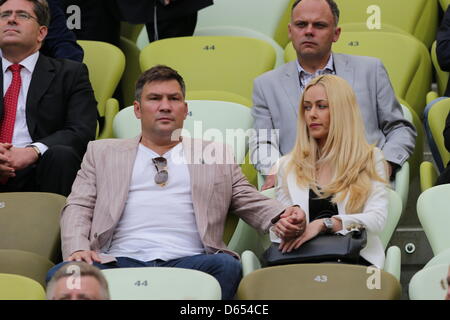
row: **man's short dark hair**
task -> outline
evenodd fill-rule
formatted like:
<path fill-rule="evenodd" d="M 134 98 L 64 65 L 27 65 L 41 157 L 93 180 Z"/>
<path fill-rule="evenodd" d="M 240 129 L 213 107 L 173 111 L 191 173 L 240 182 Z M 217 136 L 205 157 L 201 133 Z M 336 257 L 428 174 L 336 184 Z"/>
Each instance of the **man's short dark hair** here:
<path fill-rule="evenodd" d="M 34 8 L 33 10 L 37 18 L 37 22 L 38 22 L 40 26 L 44 26 L 49 27 L 50 21 L 50 12 L 48 4 L 46 0 L 26 0 L 33 3 Z M 7 2 L 9 0 L 0 0 L 0 6 Z"/>
<path fill-rule="evenodd" d="M 335 25 L 337 26 L 339 21 L 340 12 L 338 7 L 335 1 L 333 0 L 325 0 L 329 6 L 332 13 L 335 21 Z M 292 6 L 291 11 L 295 10 L 293 9 L 303 0 L 296 0 Z"/>
<path fill-rule="evenodd" d="M 142 91 L 145 84 L 155 81 L 163 81 L 176 80 L 180 86 L 184 98 L 185 96 L 185 84 L 183 79 L 176 70 L 164 65 L 157 65 L 142 73 L 136 83 L 135 96 L 135 100 L 140 101 L 141 99 Z"/>

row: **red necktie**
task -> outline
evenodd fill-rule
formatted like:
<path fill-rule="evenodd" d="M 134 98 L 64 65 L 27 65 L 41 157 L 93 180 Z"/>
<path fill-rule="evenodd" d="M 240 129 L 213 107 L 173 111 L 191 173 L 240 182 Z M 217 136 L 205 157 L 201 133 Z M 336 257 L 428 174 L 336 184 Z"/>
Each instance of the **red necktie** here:
<path fill-rule="evenodd" d="M 0 143 L 11 143 L 13 135 L 15 122 L 16 117 L 17 105 L 21 84 L 21 80 L 20 71 L 22 66 L 18 64 L 10 65 L 8 69 L 12 72 L 12 81 L 3 98 L 3 117 L 1 118 L 0 129 Z M 3 184 L 7 182 L 8 178 L 2 178 L 0 181 Z"/>
<path fill-rule="evenodd" d="M 3 107 L 4 111 L 0 129 L 0 142 L 6 143 L 11 143 L 13 135 L 14 130 L 14 126 L 16 117 L 17 105 L 21 84 L 21 80 L 20 71 L 22 66 L 18 64 L 10 65 L 8 69 L 12 71 L 12 79 L 11 83 L 4 96 L 3 101 Z"/>

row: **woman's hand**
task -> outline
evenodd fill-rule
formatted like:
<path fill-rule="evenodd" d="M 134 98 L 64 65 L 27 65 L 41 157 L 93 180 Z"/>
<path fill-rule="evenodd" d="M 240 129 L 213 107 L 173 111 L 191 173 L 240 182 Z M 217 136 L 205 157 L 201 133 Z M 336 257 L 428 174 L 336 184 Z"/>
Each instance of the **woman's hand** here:
<path fill-rule="evenodd" d="M 319 219 L 313 221 L 306 226 L 306 229 L 303 234 L 296 238 L 286 241 L 282 241 L 279 248 L 283 253 L 290 252 L 295 249 L 299 248 L 303 243 L 315 237 L 320 233 L 324 231 L 325 227 L 323 223 L 323 219 Z"/>

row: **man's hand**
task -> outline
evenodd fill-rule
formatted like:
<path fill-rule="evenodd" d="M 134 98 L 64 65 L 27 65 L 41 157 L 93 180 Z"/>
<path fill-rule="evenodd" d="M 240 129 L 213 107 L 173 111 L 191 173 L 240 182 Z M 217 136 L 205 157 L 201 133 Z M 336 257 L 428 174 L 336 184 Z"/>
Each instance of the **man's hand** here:
<path fill-rule="evenodd" d="M 90 264 L 93 264 L 93 262 L 97 262 L 100 263 L 101 261 L 98 255 L 95 251 L 77 251 L 73 253 L 72 254 L 72 255 L 68 257 L 67 261 L 76 261 L 80 262 L 83 261 Z"/>
<path fill-rule="evenodd" d="M 5 178 L 5 177 L 9 178 L 15 176 L 15 171 L 13 167 L 10 162 L 10 153 L 11 153 L 10 149 L 12 148 L 12 144 L 8 143 L 0 143 L 0 178 Z"/>
<path fill-rule="evenodd" d="M 36 162 L 39 158 L 38 155 L 34 149 L 30 147 L 20 148 L 11 147 L 9 156 L 10 160 L 9 162 L 12 167 L 16 170 L 20 170 L 25 168 Z"/>
<path fill-rule="evenodd" d="M 282 239 L 282 243 L 286 240 L 298 237 L 300 235 L 303 233 L 306 227 L 306 216 L 304 211 L 300 207 L 294 206 L 288 208 L 281 214 L 280 219 L 274 226 L 274 232 Z"/>
<path fill-rule="evenodd" d="M 276 175 L 267 175 L 265 179 L 265 182 L 261 189 L 261 191 L 272 188 L 275 186 L 276 179 Z"/>

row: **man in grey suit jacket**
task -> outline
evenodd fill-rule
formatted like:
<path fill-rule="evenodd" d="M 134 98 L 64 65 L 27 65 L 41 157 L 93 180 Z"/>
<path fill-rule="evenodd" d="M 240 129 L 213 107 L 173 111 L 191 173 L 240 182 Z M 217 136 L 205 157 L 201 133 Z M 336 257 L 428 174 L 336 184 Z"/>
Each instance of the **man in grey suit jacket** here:
<path fill-rule="evenodd" d="M 340 76 L 348 81 L 355 91 L 365 124 L 367 140 L 380 148 L 389 164 L 392 177 L 396 169 L 402 166 L 414 150 L 416 131 L 413 125 L 404 118 L 401 107 L 396 98 L 386 71 L 381 61 L 375 58 L 332 53 L 331 49 L 332 43 L 338 41 L 341 29 L 337 27 L 339 15 L 338 7 L 333 0 L 299 0 L 294 3 L 290 23 L 288 27 L 289 36 L 297 53 L 298 59 L 266 73 L 255 79 L 254 85 L 252 114 L 255 120 L 254 125 L 257 133 L 250 139 L 250 145 L 252 160 L 256 167 L 266 178 L 263 190 L 274 186 L 274 175 L 270 171 L 278 158 L 290 152 L 295 142 L 298 111 L 301 95 L 308 82 L 318 75 L 330 73 Z"/>
<path fill-rule="evenodd" d="M 174 70 L 164 66 L 156 66 L 147 71 L 137 81 L 134 108 L 136 117 L 141 119 L 142 135 L 132 139 L 113 139 L 91 142 L 89 145 L 61 218 L 61 231 L 63 258 L 67 261 L 85 261 L 101 268 L 165 266 L 195 269 L 210 273 L 220 282 L 223 299 L 229 299 L 233 297 L 241 276 L 241 267 L 237 253 L 228 250 L 223 240 L 224 227 L 228 211 L 232 212 L 259 230 L 266 231 L 274 218 L 276 231 L 286 239 L 302 233 L 305 227 L 305 214 L 299 207 L 284 207 L 277 201 L 263 196 L 247 181 L 234 161 L 232 153 L 222 144 L 180 137 L 180 129 L 188 113 L 183 79 Z M 48 279 L 59 268 L 60 264 L 48 272 Z"/>

